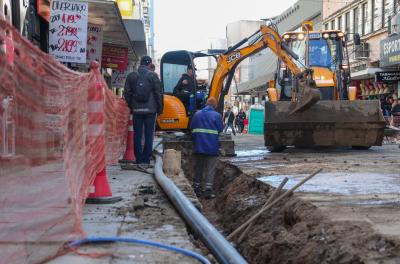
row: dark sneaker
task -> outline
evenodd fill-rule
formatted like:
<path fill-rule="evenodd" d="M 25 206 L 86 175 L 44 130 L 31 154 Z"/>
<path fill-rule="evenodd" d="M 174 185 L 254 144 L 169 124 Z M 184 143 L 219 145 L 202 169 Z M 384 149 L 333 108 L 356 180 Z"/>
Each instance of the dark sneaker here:
<path fill-rule="evenodd" d="M 202 194 L 201 189 L 200 187 L 193 187 L 193 189 L 197 197 L 201 197 Z"/>
<path fill-rule="evenodd" d="M 210 190 L 206 189 L 204 192 L 204 198 L 208 200 L 210 199 L 214 199 L 216 196 L 214 192 L 212 191 L 214 190 Z"/>

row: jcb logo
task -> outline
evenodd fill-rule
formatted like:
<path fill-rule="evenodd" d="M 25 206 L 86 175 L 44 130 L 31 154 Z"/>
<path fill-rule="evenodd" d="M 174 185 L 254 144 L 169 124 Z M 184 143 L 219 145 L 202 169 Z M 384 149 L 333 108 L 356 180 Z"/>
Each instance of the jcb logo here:
<path fill-rule="evenodd" d="M 240 58 L 241 56 L 240 52 L 236 52 L 238 53 L 235 53 L 229 56 L 227 60 L 228 63 L 230 63 Z"/>

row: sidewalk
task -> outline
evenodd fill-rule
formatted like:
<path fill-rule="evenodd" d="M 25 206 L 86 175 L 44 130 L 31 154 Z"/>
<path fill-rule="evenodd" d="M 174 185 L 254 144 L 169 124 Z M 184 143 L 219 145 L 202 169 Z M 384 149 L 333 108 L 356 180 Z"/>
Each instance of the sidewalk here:
<path fill-rule="evenodd" d="M 104 205 L 86 205 L 84 209 L 83 224 L 88 236 L 114 236 L 150 240 L 176 246 L 201 253 L 192 242 L 191 238 L 188 234 L 185 224 L 158 185 L 152 175 L 136 171 L 121 170 L 119 166 L 108 166 L 107 170 L 109 182 L 114 196 L 123 196 L 123 201 L 114 204 Z M 67 264 L 71 263 L 78 264 L 98 264 L 147 263 L 199 263 L 195 260 L 179 254 L 161 249 L 133 244 L 115 243 L 111 244 L 93 245 L 81 247 L 78 252 L 89 253 L 111 253 L 111 255 L 95 258 L 80 255 L 73 253 L 60 257 L 48 263 L 55 264 Z"/>

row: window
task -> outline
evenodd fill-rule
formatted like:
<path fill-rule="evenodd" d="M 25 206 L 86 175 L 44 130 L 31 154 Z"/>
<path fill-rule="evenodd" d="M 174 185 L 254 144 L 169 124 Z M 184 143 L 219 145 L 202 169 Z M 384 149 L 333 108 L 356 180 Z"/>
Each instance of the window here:
<path fill-rule="evenodd" d="M 327 22 L 324 26 L 326 31 L 327 30 L 329 29 L 329 24 Z"/>
<path fill-rule="evenodd" d="M 350 12 L 347 12 L 345 15 L 345 24 L 344 31 L 347 33 L 351 32 L 350 31 Z"/>
<path fill-rule="evenodd" d="M 335 20 L 332 20 L 331 23 L 331 30 L 334 30 L 335 28 Z"/>
<path fill-rule="evenodd" d="M 368 3 L 364 3 L 363 5 L 362 3 L 362 21 L 361 34 L 364 35 L 369 33 L 369 26 L 370 20 L 368 16 Z"/>
<path fill-rule="evenodd" d="M 359 10 L 357 7 L 353 9 L 353 33 L 359 33 Z"/>
<path fill-rule="evenodd" d="M 382 21 L 382 17 L 383 17 L 382 13 L 383 7 L 383 0 L 373 0 L 372 3 L 372 31 L 375 31 L 381 29 L 383 24 Z"/>
<path fill-rule="evenodd" d="M 391 1 L 389 0 L 383 0 L 382 3 L 382 23 L 383 27 L 387 27 L 388 25 L 389 16 L 390 17 L 394 17 L 392 16 L 391 15 L 391 7 L 390 9 Z"/>
<path fill-rule="evenodd" d="M 338 30 L 342 30 L 342 16 L 339 16 L 338 19 L 338 24 L 337 22 L 338 27 L 337 25 Z"/>

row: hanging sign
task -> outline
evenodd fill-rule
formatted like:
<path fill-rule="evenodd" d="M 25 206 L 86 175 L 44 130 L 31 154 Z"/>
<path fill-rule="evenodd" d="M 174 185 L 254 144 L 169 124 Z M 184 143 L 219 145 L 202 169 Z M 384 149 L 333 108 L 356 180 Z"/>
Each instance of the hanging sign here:
<path fill-rule="evenodd" d="M 114 87 L 118 88 L 120 87 L 124 87 L 125 83 L 128 73 L 128 71 L 120 71 L 116 70 L 112 72 L 111 82 L 111 86 Z"/>
<path fill-rule="evenodd" d="M 87 51 L 87 63 L 94 61 L 101 63 L 102 54 L 103 36 L 103 29 L 102 27 L 97 25 L 89 24 L 88 29 Z"/>
<path fill-rule="evenodd" d="M 391 71 L 389 72 L 376 72 L 375 75 L 375 81 L 378 82 L 395 82 L 400 81 L 400 72 L 398 71 Z"/>
<path fill-rule="evenodd" d="M 102 56 L 102 67 L 120 70 L 123 71 L 127 70 L 128 62 L 128 48 L 113 46 L 104 45 L 103 47 Z"/>
<path fill-rule="evenodd" d="M 49 53 L 55 56 L 59 61 L 75 63 L 86 63 L 87 34 L 88 20 L 88 3 L 84 2 L 67 0 L 52 0 L 50 7 L 49 38 Z"/>

